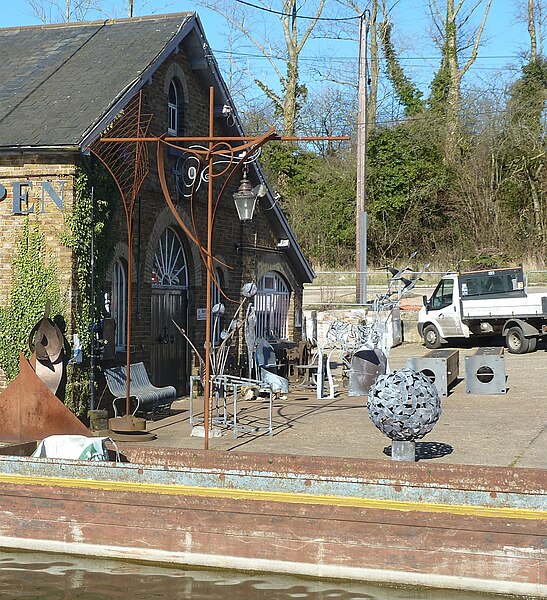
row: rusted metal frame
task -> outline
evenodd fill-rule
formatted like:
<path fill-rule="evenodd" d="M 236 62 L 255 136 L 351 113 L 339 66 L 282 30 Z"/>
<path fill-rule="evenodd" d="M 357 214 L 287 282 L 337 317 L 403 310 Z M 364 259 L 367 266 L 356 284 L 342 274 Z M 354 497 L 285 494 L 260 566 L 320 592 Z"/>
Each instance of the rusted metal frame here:
<path fill-rule="evenodd" d="M 142 147 L 145 142 L 137 141 L 135 151 L 135 161 L 132 192 L 129 210 L 126 210 L 126 217 L 128 237 L 128 279 L 126 333 L 126 416 L 130 415 L 130 382 L 131 360 L 131 335 L 132 329 L 131 325 L 132 315 L 132 288 L 133 258 L 133 218 L 135 203 L 143 183 L 149 171 L 148 166 L 145 170 L 146 172 L 139 182 L 138 171 Z M 140 128 L 142 104 L 142 91 L 141 89 L 139 100 L 138 108 L 137 131 L 140 134 Z"/>
<path fill-rule="evenodd" d="M 157 151 L 158 171 L 160 183 L 165 200 L 178 224 L 197 248 L 205 266 L 207 262 L 207 250 L 203 245 L 199 237 L 197 225 L 195 221 L 194 214 L 195 182 L 192 186 L 190 197 L 190 203 L 191 219 L 194 230 L 193 233 L 180 217 L 175 207 L 170 195 L 165 176 L 165 163 L 162 143 L 178 150 L 182 148 L 173 144 L 166 143 L 163 138 L 157 138 Z M 239 301 L 230 298 L 222 291 L 218 280 L 213 271 L 213 276 L 215 283 L 222 293 L 225 298 L 231 302 L 237 303 Z M 200 165 L 200 174 L 203 170 L 203 159 L 200 152 L 199 154 L 183 147 L 184 151 L 188 151 L 196 155 Z M 217 258 L 213 257 L 213 261 L 229 269 L 233 268 Z"/>
<path fill-rule="evenodd" d="M 181 147 L 166 143 L 163 137 L 156 138 L 157 148 L 158 173 L 163 194 L 166 201 L 170 209 L 178 224 L 192 242 L 196 245 L 204 263 L 206 262 L 206 249 L 199 238 L 198 229 L 194 217 L 193 205 L 194 203 L 195 184 L 191 187 L 190 204 L 192 223 L 194 229 L 193 233 L 190 229 L 182 220 L 175 207 L 170 195 L 165 176 L 165 162 L 163 148 L 162 144 L 181 150 Z M 227 268 L 233 268 L 223 262 L 213 257 L 215 262 Z M 194 152 L 188 151 L 195 154 L 201 166 L 204 160 Z M 185 152 L 189 149 L 182 148 Z M 200 167 L 200 173 L 204 170 Z"/>
<path fill-rule="evenodd" d="M 206 356 L 210 357 L 211 345 L 211 321 L 212 283 L 216 279 L 213 269 L 212 243 L 213 239 L 213 230 L 218 207 L 225 191 L 231 182 L 238 169 L 248 155 L 258 149 L 275 135 L 273 129 L 256 140 L 254 144 L 246 144 L 245 152 L 236 165 L 227 176 L 217 196 L 216 202 L 213 204 L 214 183 L 215 177 L 220 177 L 225 175 L 233 165 L 235 149 L 230 147 L 231 158 L 228 166 L 217 175 L 213 172 L 215 155 L 220 152 L 214 148 L 221 144 L 216 144 L 211 140 L 209 144 L 209 172 L 207 226 L 207 260 L 206 265 L 207 269 L 206 324 Z M 210 407 L 210 361 L 206 359 L 205 372 L 205 388 L 204 393 L 206 410 L 204 416 L 205 431 L 204 435 L 206 451 L 209 447 Z M 214 90 L 211 86 L 210 91 L 209 131 L 211 139 L 214 135 Z M 217 281 L 217 287 L 220 288 Z"/>
<path fill-rule="evenodd" d="M 197 237 L 188 227 L 183 221 L 177 211 L 171 198 L 168 188 L 165 176 L 165 165 L 164 154 L 162 145 L 163 139 L 161 138 L 156 138 L 157 150 L 158 174 L 164 197 L 170 209 L 178 224 L 190 239 L 198 248 L 201 252 L 203 250 L 201 243 Z"/>
<path fill-rule="evenodd" d="M 160 151 L 162 142 L 170 145 L 163 137 L 158 143 L 158 167 L 162 190 L 173 215 L 198 248 L 206 269 L 206 325 L 205 338 L 206 356 L 210 357 L 211 347 L 211 319 L 212 285 L 213 281 L 226 299 L 233 302 L 238 302 L 228 297 L 221 287 L 214 271 L 213 260 L 213 230 L 218 208 L 225 191 L 230 184 L 239 167 L 248 155 L 255 151 L 275 136 L 273 128 L 258 138 L 254 138 L 252 142 L 234 148 L 228 145 L 224 139 L 215 143 L 214 130 L 214 91 L 211 87 L 210 92 L 209 131 L 209 148 L 207 152 L 196 149 L 184 149 L 197 157 L 201 166 L 204 160 L 208 161 L 209 177 L 207 207 L 207 246 L 205 250 L 198 236 L 198 230 L 193 216 L 192 220 L 195 234 L 191 233 L 178 214 L 170 196 L 165 176 L 164 153 Z M 204 420 L 205 425 L 204 440 L 205 449 L 209 448 L 211 373 L 210 361 L 205 359 Z M 235 153 L 243 150 L 244 154 L 228 175 L 214 201 L 214 178 L 225 176 L 233 165 Z M 227 166 L 218 173 L 214 174 L 214 160 L 216 156 L 227 153 L 231 156 Z M 195 189 L 193 183 L 190 199 L 192 215 Z M 173 147 L 180 149 L 179 145 Z"/>
<path fill-rule="evenodd" d="M 166 143 L 175 142 L 194 142 L 198 141 L 209 142 L 225 142 L 250 140 L 249 144 L 245 144 L 239 147 L 240 150 L 245 148 L 246 146 L 253 145 L 258 138 L 249 136 L 234 136 L 218 137 L 214 136 L 172 137 L 170 136 L 163 138 Z M 350 141 L 352 136 L 280 136 L 275 133 L 275 129 L 273 127 L 261 136 L 262 137 L 274 133 L 273 141 Z M 122 138 L 110 137 L 100 138 L 104 142 L 133 142 L 138 139 L 145 142 L 155 142 L 159 139 L 155 136 L 142 138 Z M 208 154 L 208 151 L 204 150 L 200 151 L 192 149 L 193 153 Z M 179 146 L 172 146 L 177 148 Z"/>
<path fill-rule="evenodd" d="M 131 317 L 131 301 L 132 287 L 131 283 L 132 277 L 132 210 L 130 211 L 127 205 L 124 192 L 121 187 L 115 174 L 106 161 L 103 161 L 102 157 L 91 148 L 90 150 L 101 162 L 106 168 L 112 177 L 118 188 L 124 209 L 125 216 L 128 248 L 127 299 L 126 326 L 126 367 L 127 371 L 126 390 L 126 415 L 130 415 L 130 345 L 131 329 L 130 325 Z M 91 302 L 95 301 L 92 297 Z M 137 164 L 135 160 L 135 169 Z"/>
<path fill-rule="evenodd" d="M 209 447 L 210 409 L 211 382 L 210 380 L 211 374 L 210 354 L 211 348 L 211 325 L 212 279 L 211 274 L 213 269 L 212 250 L 213 208 L 213 180 L 214 156 L 212 152 L 213 146 L 212 140 L 209 144 L 210 153 L 208 157 L 209 167 L 209 179 L 207 205 L 207 255 L 206 265 L 207 269 L 206 278 L 206 320 L 205 343 L 206 365 L 205 363 L 204 408 L 204 447 L 206 451 Z M 214 89 L 211 85 L 209 92 L 209 135 L 214 136 Z"/>
<path fill-rule="evenodd" d="M 275 140 L 284 141 L 349 140 L 349 136 L 277 136 L 273 127 L 260 137 L 229 136 L 225 137 L 214 137 L 214 90 L 210 87 L 209 135 L 201 138 L 184 136 L 171 138 L 139 135 L 142 103 L 142 90 L 139 96 L 137 127 L 137 137 L 103 137 L 99 141 L 105 143 L 136 143 L 133 185 L 129 206 L 123 190 L 113 170 L 101 156 L 90 148 L 106 167 L 116 183 L 123 201 L 126 218 L 129 251 L 128 272 L 127 324 L 126 341 L 127 345 L 126 356 L 126 415 L 130 410 L 130 359 L 132 292 L 132 267 L 133 213 L 135 202 L 144 179 L 148 173 L 148 168 L 139 183 L 138 178 L 139 160 L 142 146 L 149 142 L 157 142 L 157 155 L 160 184 L 167 203 L 177 222 L 192 241 L 196 244 L 207 270 L 206 353 L 210 354 L 211 328 L 211 318 L 210 311 L 212 282 L 214 281 L 225 297 L 235 303 L 221 289 L 213 269 L 212 242 L 213 227 L 217 209 L 223 194 L 245 157 L 268 141 Z M 208 149 L 184 148 L 186 152 L 193 154 L 203 164 L 202 156 L 209 164 L 207 237 L 207 249 L 201 243 L 193 216 L 194 233 L 187 227 L 178 214 L 170 196 L 165 176 L 165 165 L 162 143 L 181 149 L 170 142 L 195 142 L 199 140 L 210 144 Z M 235 152 L 245 152 L 244 156 L 228 176 L 217 197 L 217 201 L 213 204 L 214 156 L 225 154 L 227 150 L 232 155 L 227 167 L 216 176 L 223 176 L 232 166 Z M 208 449 L 209 420 L 210 362 L 206 360 L 206 408 L 205 449 Z M 228 143 L 233 141 L 247 141 L 235 148 Z M 193 212 L 194 189 L 192 189 L 191 200 Z"/>
<path fill-rule="evenodd" d="M 144 130 L 145 135 L 141 136 L 142 102 L 143 95 L 141 90 L 138 97 L 137 105 L 136 138 L 120 138 L 118 143 L 135 144 L 135 154 L 132 185 L 128 196 L 127 191 L 123 189 L 118 177 L 106 159 L 104 158 L 90 146 L 89 150 L 96 156 L 107 169 L 117 185 L 123 203 L 126 221 L 128 249 L 127 290 L 126 350 L 126 414 L 130 414 L 130 366 L 131 332 L 132 292 L 132 282 L 133 220 L 133 214 L 136 201 L 143 183 L 149 172 L 148 164 L 145 164 L 141 178 L 138 173 L 142 156 L 146 154 L 143 150 L 149 121 Z M 102 137 L 99 141 L 103 141 Z"/>

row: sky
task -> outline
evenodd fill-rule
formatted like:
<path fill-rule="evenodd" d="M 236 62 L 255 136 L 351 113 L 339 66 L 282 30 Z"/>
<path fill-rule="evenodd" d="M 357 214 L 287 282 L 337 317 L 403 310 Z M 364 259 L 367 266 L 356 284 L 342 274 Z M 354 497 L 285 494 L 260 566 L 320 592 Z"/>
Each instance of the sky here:
<path fill-rule="evenodd" d="M 529 48 L 529 40 L 525 24 L 517 19 L 517 0 L 493 0 L 484 38 L 484 43 L 472 71 L 463 83 L 471 87 L 484 85 L 501 87 L 503 83 L 516 75 L 518 66 L 522 63 L 522 54 Z M 393 12 L 393 21 L 395 25 L 394 39 L 401 54 L 401 61 L 414 81 L 425 91 L 438 64 L 439 51 L 432 45 L 429 37 L 430 21 L 427 11 L 428 0 L 399 0 Z M 357 70 L 358 42 L 336 40 L 328 41 L 322 40 L 309 42 L 301 61 L 301 77 L 310 85 L 321 86 L 324 70 L 329 64 L 336 71 Z M 135 14 L 178 12 L 190 10 L 198 10 L 211 47 L 226 78 L 228 66 L 225 38 L 222 34 L 223 22 L 218 15 L 186 0 L 135 0 Z M 2 27 L 8 27 L 41 24 L 33 14 L 28 0 L 0 0 L 0 11 Z M 234 47 L 241 65 L 247 66 L 266 80 L 275 80 L 265 59 L 249 46 Z M 118 16 L 125 16 L 122 11 L 123 0 L 117 0 L 120 4 Z M 307 10 L 304 1 L 302 11 Z M 253 93 L 261 94 L 258 89 Z"/>

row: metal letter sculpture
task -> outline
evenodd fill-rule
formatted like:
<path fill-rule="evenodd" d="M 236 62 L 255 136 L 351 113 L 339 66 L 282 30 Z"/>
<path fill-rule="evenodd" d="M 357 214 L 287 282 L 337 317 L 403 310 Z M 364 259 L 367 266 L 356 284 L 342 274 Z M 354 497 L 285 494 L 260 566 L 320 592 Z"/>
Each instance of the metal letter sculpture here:
<path fill-rule="evenodd" d="M 423 437 L 430 432 L 442 413 L 440 397 L 436 388 L 427 376 L 410 368 L 403 368 L 385 375 L 380 375 L 369 391 L 368 400 L 368 407 L 369 415 L 376 427 L 391 439 L 397 441 L 412 441 Z"/>

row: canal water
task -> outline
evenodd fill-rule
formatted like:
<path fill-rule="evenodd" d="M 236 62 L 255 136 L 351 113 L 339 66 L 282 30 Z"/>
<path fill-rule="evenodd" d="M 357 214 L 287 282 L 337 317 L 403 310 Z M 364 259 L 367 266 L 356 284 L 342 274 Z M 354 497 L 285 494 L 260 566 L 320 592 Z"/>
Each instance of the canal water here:
<path fill-rule="evenodd" d="M 491 600 L 509 597 L 466 592 L 384 587 L 373 585 L 328 581 L 317 581 L 270 574 L 247 574 L 221 571 L 169 569 L 117 561 L 77 558 L 70 556 L 28 552 L 0 551 L 0 599 L 5 600 L 203 600 Z"/>

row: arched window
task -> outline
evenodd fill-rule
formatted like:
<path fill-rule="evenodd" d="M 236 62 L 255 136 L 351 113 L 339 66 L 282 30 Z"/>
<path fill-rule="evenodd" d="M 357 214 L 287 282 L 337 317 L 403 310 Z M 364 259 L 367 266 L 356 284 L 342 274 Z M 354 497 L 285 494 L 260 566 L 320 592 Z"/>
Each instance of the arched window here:
<path fill-rule="evenodd" d="M 115 336 L 115 346 L 117 351 L 123 351 L 126 347 L 127 317 L 127 268 L 125 262 L 119 259 L 115 262 L 112 283 L 112 293 L 111 312 L 112 316 L 115 320 L 116 325 Z"/>
<path fill-rule="evenodd" d="M 264 337 L 268 339 L 286 339 L 288 335 L 288 318 L 290 299 L 290 292 L 287 284 L 283 281 L 279 275 L 273 272 L 268 272 L 262 277 L 258 283 L 258 292 L 254 300 L 257 322 L 256 329 L 257 337 Z"/>
<path fill-rule="evenodd" d="M 188 288 L 188 274 L 186 257 L 183 246 L 179 237 L 173 229 L 167 228 L 160 237 L 154 258 L 154 262 L 152 270 L 151 281 L 153 287 L 171 287 Z"/>
<path fill-rule="evenodd" d="M 168 96 L 168 134 L 175 136 L 181 134 L 182 111 L 181 106 L 182 94 L 179 87 L 174 79 L 170 81 Z"/>

